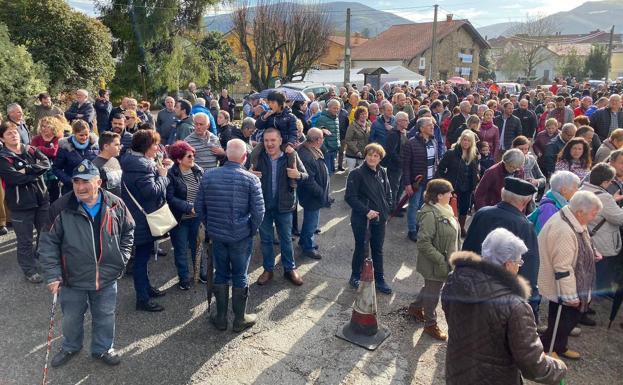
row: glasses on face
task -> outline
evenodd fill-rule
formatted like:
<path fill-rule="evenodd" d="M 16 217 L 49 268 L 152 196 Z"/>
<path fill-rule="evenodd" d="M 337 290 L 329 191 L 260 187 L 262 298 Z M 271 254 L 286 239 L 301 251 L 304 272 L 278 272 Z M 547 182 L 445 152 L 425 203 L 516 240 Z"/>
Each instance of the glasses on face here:
<path fill-rule="evenodd" d="M 194 159 L 195 155 L 191 153 L 192 154 L 186 154 L 185 157 L 186 158 L 190 159 Z"/>
<path fill-rule="evenodd" d="M 513 263 L 515 263 L 518 267 L 522 267 L 524 264 L 524 260 L 520 258 L 519 260 L 513 261 Z"/>

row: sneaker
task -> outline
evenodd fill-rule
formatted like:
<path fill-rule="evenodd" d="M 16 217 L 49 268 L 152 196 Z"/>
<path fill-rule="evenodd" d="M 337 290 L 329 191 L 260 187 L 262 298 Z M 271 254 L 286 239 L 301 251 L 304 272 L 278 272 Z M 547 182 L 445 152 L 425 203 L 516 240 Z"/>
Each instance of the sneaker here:
<path fill-rule="evenodd" d="M 26 279 L 26 280 L 34 284 L 42 283 L 43 281 L 43 279 L 41 275 L 37 273 L 35 273 L 33 274 L 28 276 L 27 274 Z"/>
<path fill-rule="evenodd" d="M 580 336 L 581 332 L 581 329 L 578 327 L 574 327 L 570 333 L 570 336 L 576 337 Z"/>
<path fill-rule="evenodd" d="M 350 286 L 356 289 L 358 289 L 360 281 L 359 278 L 353 277 L 351 275 L 351 279 L 350 277 L 349 282 Z"/>
<path fill-rule="evenodd" d="M 51 364 L 52 367 L 58 367 L 63 365 L 67 363 L 70 359 L 74 357 L 76 352 L 68 352 L 61 349 L 58 353 L 56 353 L 52 359 Z"/>
<path fill-rule="evenodd" d="M 392 291 L 391 287 L 387 284 L 385 280 L 380 280 L 375 283 L 376 290 L 383 294 L 388 294 L 386 295 L 392 294 L 393 291 Z"/>
<path fill-rule="evenodd" d="M 428 334 L 429 335 L 435 339 L 442 341 L 446 341 L 447 339 L 447 334 L 446 334 L 440 330 L 437 324 L 433 325 L 424 327 L 424 333 Z"/>
<path fill-rule="evenodd" d="M 121 360 L 119 356 L 114 352 L 109 351 L 102 354 L 99 354 L 93 353 L 92 356 L 94 359 L 99 360 L 106 364 L 110 366 L 114 366 L 120 364 Z"/>
<path fill-rule="evenodd" d="M 409 231 L 408 234 L 408 239 L 414 242 L 417 242 L 417 232 L 411 231 Z"/>
<path fill-rule="evenodd" d="M 200 273 L 199 280 L 200 282 L 204 284 L 208 283 L 207 282 L 207 275 L 201 274 Z"/>
<path fill-rule="evenodd" d="M 581 355 L 579 352 L 568 349 L 565 352 L 560 354 L 560 356 L 570 359 L 575 360 L 580 359 Z"/>
<path fill-rule="evenodd" d="M 180 290 L 189 290 L 191 285 L 189 281 L 181 281 L 178 286 Z"/>
<path fill-rule="evenodd" d="M 0 235 L 4 235 L 8 234 L 8 230 L 6 226 L 0 226 Z"/>

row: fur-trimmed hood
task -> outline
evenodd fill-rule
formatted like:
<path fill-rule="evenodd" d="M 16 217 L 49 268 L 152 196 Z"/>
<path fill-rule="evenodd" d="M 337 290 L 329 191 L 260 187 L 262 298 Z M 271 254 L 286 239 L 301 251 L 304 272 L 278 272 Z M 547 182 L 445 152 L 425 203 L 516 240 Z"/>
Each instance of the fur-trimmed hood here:
<path fill-rule="evenodd" d="M 71 141 L 71 136 L 67 137 L 64 137 L 58 140 L 59 149 L 63 149 L 67 151 L 73 151 L 76 149 Z M 94 133 L 90 133 L 89 136 L 89 148 L 94 148 L 92 147 L 98 148 L 98 138 L 96 134 Z"/>
<path fill-rule="evenodd" d="M 485 301 L 494 300 L 500 297 L 510 295 L 516 295 L 525 300 L 530 296 L 530 287 L 528 281 L 522 277 L 513 275 L 501 266 L 485 261 L 478 255 L 472 252 L 459 251 L 452 254 L 449 260 L 454 269 L 450 275 L 447 282 L 445 291 L 449 299 L 466 303 L 477 303 Z"/>

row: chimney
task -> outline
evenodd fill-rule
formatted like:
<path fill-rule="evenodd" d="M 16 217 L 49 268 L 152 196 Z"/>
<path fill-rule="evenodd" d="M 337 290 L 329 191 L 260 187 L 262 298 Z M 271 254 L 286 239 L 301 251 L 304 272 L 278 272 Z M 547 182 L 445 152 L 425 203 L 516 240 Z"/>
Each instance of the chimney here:
<path fill-rule="evenodd" d="M 446 20 L 447 22 L 451 22 L 453 19 L 453 14 L 447 14 L 446 16 Z"/>

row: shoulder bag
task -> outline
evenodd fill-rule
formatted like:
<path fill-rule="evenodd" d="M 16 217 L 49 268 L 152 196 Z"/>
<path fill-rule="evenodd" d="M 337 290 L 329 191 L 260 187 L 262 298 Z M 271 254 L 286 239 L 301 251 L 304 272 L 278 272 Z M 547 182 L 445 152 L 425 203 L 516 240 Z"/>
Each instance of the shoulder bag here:
<path fill-rule="evenodd" d="M 124 187 L 132 200 L 139 209 L 145 216 L 152 236 L 156 237 L 160 237 L 166 234 L 178 224 L 167 203 L 165 202 L 163 206 L 151 213 L 147 213 L 137 201 L 124 183 L 123 182 Z"/>

